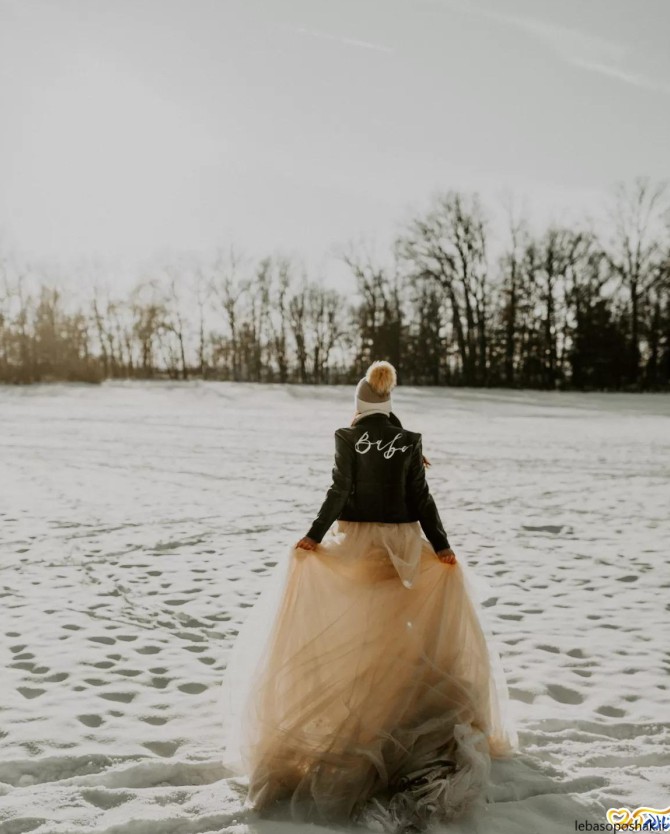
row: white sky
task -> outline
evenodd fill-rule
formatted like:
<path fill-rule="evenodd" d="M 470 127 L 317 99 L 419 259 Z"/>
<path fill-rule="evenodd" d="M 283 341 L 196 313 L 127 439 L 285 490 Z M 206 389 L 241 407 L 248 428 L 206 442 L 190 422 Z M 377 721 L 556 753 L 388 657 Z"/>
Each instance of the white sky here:
<path fill-rule="evenodd" d="M 211 0 L 0 0 L 0 236 L 23 254 L 40 260 L 89 257 L 144 259 L 164 250 L 208 250 L 233 243 L 250 254 L 296 250 L 318 266 L 334 246 L 363 235 L 383 243 L 411 207 L 421 208 L 434 190 L 453 186 L 478 190 L 492 203 L 505 188 L 527 198 L 536 217 L 545 217 L 554 205 L 558 216 L 595 209 L 613 182 L 646 173 L 658 178 L 670 177 L 670 2 L 664 0 Z"/>

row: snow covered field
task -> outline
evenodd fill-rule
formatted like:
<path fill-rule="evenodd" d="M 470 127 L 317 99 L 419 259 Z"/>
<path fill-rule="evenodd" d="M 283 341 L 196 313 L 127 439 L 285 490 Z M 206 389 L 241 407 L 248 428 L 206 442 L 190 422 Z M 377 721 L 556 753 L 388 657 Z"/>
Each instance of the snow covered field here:
<path fill-rule="evenodd" d="M 171 834 L 211 832 L 287 832 L 290 826 L 250 819 L 240 812 L 243 783 L 225 774 L 220 764 L 218 694 L 231 643 L 271 568 L 306 531 L 330 482 L 335 428 L 351 420 L 353 388 L 264 387 L 242 384 L 107 384 L 100 388 L 62 385 L 0 389 L 0 569 L 2 680 L 0 707 L 0 834 Z M 424 432 L 424 452 L 433 464 L 427 475 L 454 548 L 493 589 L 485 607 L 509 683 L 522 751 L 515 760 L 493 763 L 492 806 L 450 828 L 454 832 L 569 832 L 577 821 L 604 822 L 606 807 L 670 806 L 668 668 L 670 397 L 400 388 L 394 394 L 394 410 L 409 429 Z"/>

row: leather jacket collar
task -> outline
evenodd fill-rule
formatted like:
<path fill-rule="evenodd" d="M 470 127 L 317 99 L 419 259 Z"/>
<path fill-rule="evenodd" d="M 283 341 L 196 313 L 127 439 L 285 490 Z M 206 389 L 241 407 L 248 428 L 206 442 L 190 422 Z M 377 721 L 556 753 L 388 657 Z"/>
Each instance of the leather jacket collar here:
<path fill-rule="evenodd" d="M 388 415 L 376 412 L 367 415 L 361 416 L 354 425 L 357 426 L 364 422 L 367 425 L 379 425 L 390 424 L 402 428 L 401 420 L 392 412 Z"/>

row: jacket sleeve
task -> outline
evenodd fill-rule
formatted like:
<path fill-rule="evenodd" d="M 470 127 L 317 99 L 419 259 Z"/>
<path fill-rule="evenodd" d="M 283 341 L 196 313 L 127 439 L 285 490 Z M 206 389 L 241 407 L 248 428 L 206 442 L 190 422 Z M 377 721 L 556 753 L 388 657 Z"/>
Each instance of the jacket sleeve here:
<path fill-rule="evenodd" d="M 307 535 L 316 542 L 320 542 L 334 521 L 338 518 L 346 503 L 352 488 L 354 480 L 354 450 L 338 429 L 335 433 L 335 456 L 334 467 L 332 471 L 332 483 L 327 492 L 326 497 Z"/>
<path fill-rule="evenodd" d="M 422 450 L 422 437 L 418 434 L 418 440 L 414 447 L 407 477 L 407 492 L 410 503 L 417 513 L 420 524 L 427 538 L 436 552 L 450 547 L 447 535 L 442 524 L 439 513 L 426 481 Z"/>

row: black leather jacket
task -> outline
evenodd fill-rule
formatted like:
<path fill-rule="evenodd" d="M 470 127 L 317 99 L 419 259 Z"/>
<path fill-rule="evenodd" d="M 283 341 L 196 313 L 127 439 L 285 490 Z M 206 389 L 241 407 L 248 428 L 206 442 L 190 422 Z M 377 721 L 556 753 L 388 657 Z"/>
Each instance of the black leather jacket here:
<path fill-rule="evenodd" d="M 448 539 L 426 480 L 422 452 L 421 434 L 405 430 L 396 416 L 374 413 L 360 419 L 354 426 L 338 429 L 335 433 L 335 462 L 332 475 L 332 484 L 307 536 L 319 543 L 335 520 L 364 521 L 399 523 L 419 521 L 426 536 L 436 552 L 449 547 Z"/>

